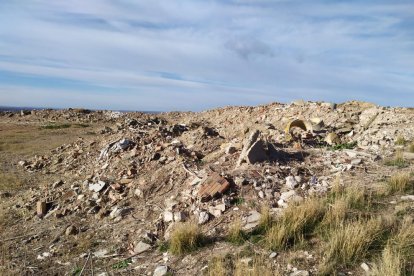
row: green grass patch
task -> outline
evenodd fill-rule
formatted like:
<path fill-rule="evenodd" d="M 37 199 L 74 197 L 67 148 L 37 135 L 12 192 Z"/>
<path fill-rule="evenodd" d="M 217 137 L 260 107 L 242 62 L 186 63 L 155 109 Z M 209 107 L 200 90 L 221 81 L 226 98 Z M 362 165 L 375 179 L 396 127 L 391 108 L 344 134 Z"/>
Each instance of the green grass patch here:
<path fill-rule="evenodd" d="M 125 260 L 120 261 L 117 263 L 112 265 L 112 269 L 118 270 L 119 269 L 124 269 L 128 267 L 132 262 L 132 261 L 130 258 Z"/>
<path fill-rule="evenodd" d="M 59 129 L 63 129 L 70 128 L 71 126 L 71 124 L 46 124 L 48 125 L 41 126 L 41 129 L 55 130 Z"/>
<path fill-rule="evenodd" d="M 395 166 L 401 169 L 401 168 L 405 168 L 409 166 L 409 163 L 405 160 L 403 156 L 403 152 L 399 150 L 400 151 L 397 151 L 394 157 L 389 159 L 385 160 L 384 164 L 388 166 Z"/>
<path fill-rule="evenodd" d="M 329 150 L 334 150 L 332 151 L 339 150 L 349 149 L 353 149 L 357 146 L 357 142 L 355 140 L 354 142 L 346 143 L 344 143 L 328 147 Z"/>

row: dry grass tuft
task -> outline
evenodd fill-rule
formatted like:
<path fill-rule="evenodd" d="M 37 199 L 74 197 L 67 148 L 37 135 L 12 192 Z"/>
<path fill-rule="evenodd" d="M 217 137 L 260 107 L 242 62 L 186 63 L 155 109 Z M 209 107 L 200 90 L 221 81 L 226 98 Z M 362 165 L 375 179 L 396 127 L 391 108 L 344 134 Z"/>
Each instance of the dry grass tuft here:
<path fill-rule="evenodd" d="M 408 148 L 409 152 L 414 153 L 414 141 L 412 142 L 411 143 Z"/>
<path fill-rule="evenodd" d="M 390 237 L 386 246 L 382 253 L 381 257 L 377 260 L 373 267 L 373 275 L 380 276 L 387 276 L 408 275 L 406 272 L 407 265 L 410 265 L 410 261 L 414 259 L 414 225 L 411 218 L 405 218 L 400 227 L 394 235 Z"/>
<path fill-rule="evenodd" d="M 352 208 L 358 209 L 362 209 L 369 203 L 365 197 L 366 193 L 365 188 L 355 184 L 341 189 L 340 191 L 335 187 L 334 201 L 328 208 L 323 220 L 322 226 L 328 226 L 335 227 L 339 225 L 344 222 L 348 214 Z"/>
<path fill-rule="evenodd" d="M 404 168 L 408 166 L 408 164 L 406 160 L 404 159 L 403 152 L 402 150 L 397 150 L 395 155 L 393 159 L 389 159 L 385 161 L 385 165 L 390 166 L 395 166 L 399 168 Z"/>
<path fill-rule="evenodd" d="M 322 268 L 323 274 L 331 273 L 330 269 L 341 266 L 351 264 L 364 257 L 365 257 L 370 247 L 381 238 L 381 235 L 384 230 L 383 228 L 385 223 L 380 219 L 371 219 L 367 221 L 363 220 L 359 220 L 349 223 L 343 224 L 331 232 L 330 237 L 325 247 L 325 259 Z"/>
<path fill-rule="evenodd" d="M 344 186 L 341 182 L 341 176 L 339 175 L 337 175 L 331 186 L 331 194 L 335 197 L 342 195 L 344 191 Z"/>
<path fill-rule="evenodd" d="M 413 185 L 410 185 L 410 174 L 408 173 L 402 172 L 392 175 L 388 182 L 388 187 L 389 191 L 387 191 L 391 194 L 397 192 L 403 192 L 405 191 Z"/>
<path fill-rule="evenodd" d="M 182 223 L 178 225 L 172 233 L 170 243 L 169 249 L 172 254 L 176 255 L 180 255 L 194 251 L 202 246 L 203 240 L 203 236 L 197 224 L 193 222 L 188 222 L 186 223 Z"/>
<path fill-rule="evenodd" d="M 402 256 L 398 252 L 393 250 L 389 247 L 386 247 L 383 252 L 381 257 L 373 266 L 372 270 L 371 275 L 378 276 L 398 276 L 405 275 L 403 272 L 404 262 Z"/>
<path fill-rule="evenodd" d="M 259 223 L 259 228 L 263 230 L 264 231 L 268 231 L 271 227 L 273 223 L 273 218 L 271 214 L 270 215 L 270 210 L 268 206 L 264 205 L 261 208 L 261 215 Z"/>
<path fill-rule="evenodd" d="M 407 142 L 403 136 L 398 136 L 395 142 L 395 145 L 405 145 Z"/>
<path fill-rule="evenodd" d="M 265 241 L 268 247 L 272 249 L 272 250 L 283 249 L 287 247 L 291 244 L 295 244 L 301 242 L 303 239 L 304 235 L 310 233 L 314 228 L 318 221 L 323 217 L 325 210 L 325 204 L 320 198 L 310 198 L 297 205 L 291 205 L 286 208 L 282 216 L 276 220 L 274 224 L 267 232 L 265 237 Z"/>
<path fill-rule="evenodd" d="M 242 229 L 242 226 L 240 220 L 238 220 L 232 224 L 229 229 L 229 231 L 227 237 L 227 241 L 231 243 L 236 245 L 240 245 L 243 244 L 246 239 L 246 235 Z"/>
<path fill-rule="evenodd" d="M 208 275 L 211 276 L 224 276 L 228 275 L 229 268 L 227 268 L 226 263 L 224 257 L 215 257 L 217 258 L 213 258 L 209 263 L 208 268 Z"/>

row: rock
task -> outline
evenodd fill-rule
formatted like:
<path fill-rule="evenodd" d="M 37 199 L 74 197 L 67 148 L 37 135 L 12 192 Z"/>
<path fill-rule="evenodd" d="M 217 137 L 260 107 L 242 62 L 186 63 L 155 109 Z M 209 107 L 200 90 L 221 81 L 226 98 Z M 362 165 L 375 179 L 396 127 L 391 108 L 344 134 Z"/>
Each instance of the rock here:
<path fill-rule="evenodd" d="M 170 211 L 165 211 L 163 215 L 163 218 L 164 222 L 168 222 L 166 223 L 174 221 L 174 214 Z"/>
<path fill-rule="evenodd" d="M 297 195 L 296 191 L 292 190 L 290 191 L 281 193 L 280 199 L 283 199 L 281 200 L 287 201 L 294 196 Z"/>
<path fill-rule="evenodd" d="M 330 145 L 340 144 L 339 143 L 341 142 L 337 134 L 330 132 L 332 133 L 328 133 L 328 134 L 325 138 L 325 142 Z"/>
<path fill-rule="evenodd" d="M 36 206 L 36 210 L 37 214 L 39 217 L 43 217 L 47 212 L 47 203 L 44 201 L 38 201 Z"/>
<path fill-rule="evenodd" d="M 355 159 L 351 160 L 351 165 L 355 165 L 353 166 L 360 165 L 362 163 L 362 159 Z"/>
<path fill-rule="evenodd" d="M 71 235 L 75 235 L 77 232 L 77 230 L 75 226 L 71 225 L 72 226 L 67 227 L 65 231 L 65 235 L 67 236 Z"/>
<path fill-rule="evenodd" d="M 265 199 L 265 195 L 263 191 L 261 189 L 258 193 L 258 196 L 263 199 L 264 197 Z"/>
<path fill-rule="evenodd" d="M 272 252 L 269 256 L 270 259 L 276 258 L 278 255 L 278 253 L 274 252 Z"/>
<path fill-rule="evenodd" d="M 225 149 L 225 153 L 230 155 L 231 154 L 235 154 L 233 153 L 237 152 L 237 148 L 231 145 L 229 146 Z"/>
<path fill-rule="evenodd" d="M 169 267 L 165 265 L 160 265 L 156 267 L 154 271 L 153 276 L 163 276 L 167 275 L 169 271 Z"/>
<path fill-rule="evenodd" d="M 258 226 L 260 221 L 261 215 L 260 213 L 254 210 L 251 210 L 248 215 L 244 220 L 245 225 L 243 226 L 243 230 L 247 230 L 248 231 L 253 229 Z"/>
<path fill-rule="evenodd" d="M 151 250 L 151 245 L 141 241 L 134 247 L 134 254 L 139 254 L 149 250 L 150 248 Z"/>
<path fill-rule="evenodd" d="M 222 203 L 224 204 L 219 204 L 214 207 L 216 209 L 222 211 L 220 212 L 225 212 L 226 208 L 226 204 Z"/>
<path fill-rule="evenodd" d="M 174 221 L 176 222 L 180 222 L 185 221 L 185 214 L 182 212 L 174 212 Z"/>
<path fill-rule="evenodd" d="M 209 213 L 205 211 L 201 211 L 203 212 L 200 212 L 198 220 L 198 224 L 202 225 L 203 224 L 207 223 L 209 219 Z"/>
<path fill-rule="evenodd" d="M 322 129 L 324 126 L 324 121 L 320 118 L 311 118 L 310 121 L 312 125 L 312 130 L 314 131 L 318 131 L 322 130 Z"/>
<path fill-rule="evenodd" d="M 414 160 L 414 153 L 410 152 L 403 152 L 403 158 L 407 160 Z"/>
<path fill-rule="evenodd" d="M 406 201 L 414 201 L 414 195 L 404 195 L 406 196 L 401 196 L 401 200 Z"/>
<path fill-rule="evenodd" d="M 288 188 L 292 190 L 296 188 L 298 185 L 297 181 L 296 181 L 295 177 L 291 176 L 287 176 L 289 177 L 286 177 L 286 184 L 285 184 Z"/>
<path fill-rule="evenodd" d="M 250 164 L 254 164 L 258 162 L 262 162 L 268 159 L 267 153 L 266 152 L 264 148 L 264 142 L 260 140 L 258 140 L 247 150 L 245 160 Z"/>
<path fill-rule="evenodd" d="M 102 181 L 98 181 L 98 183 L 93 184 L 89 184 L 89 190 L 96 192 L 100 192 L 106 185 L 106 183 Z"/>
<path fill-rule="evenodd" d="M 367 273 L 369 273 L 370 269 L 370 268 L 365 262 L 361 264 L 360 267 Z"/>
<path fill-rule="evenodd" d="M 123 218 L 122 217 L 128 213 L 129 211 L 128 209 L 120 207 L 115 207 L 111 212 L 109 215 L 109 216 L 111 219 L 115 219 L 119 220 Z"/>
<path fill-rule="evenodd" d="M 308 271 L 304 270 L 299 270 L 295 271 L 289 274 L 291 276 L 308 276 L 310 275 Z"/>
<path fill-rule="evenodd" d="M 245 257 L 245 258 L 240 259 L 240 263 L 241 263 L 247 266 L 251 266 L 253 263 L 253 258 L 249 257 Z"/>
<path fill-rule="evenodd" d="M 121 150 L 125 150 L 129 147 L 135 144 L 133 141 L 126 139 L 121 139 L 115 146 L 115 150 L 119 149 Z"/>
<path fill-rule="evenodd" d="M 264 161 L 268 159 L 267 155 L 264 149 L 264 145 L 262 140 L 258 140 L 259 134 L 260 136 L 260 131 L 256 130 L 250 133 L 249 137 L 244 143 L 243 149 L 237 162 L 236 167 L 239 167 L 243 162 L 247 162 L 251 164 L 258 162 Z"/>
<path fill-rule="evenodd" d="M 141 189 L 137 188 L 136 190 L 135 188 L 134 195 L 140 198 L 144 197 L 143 196 L 143 193 Z"/>
<path fill-rule="evenodd" d="M 60 180 L 58 181 L 57 181 L 52 184 L 52 188 L 55 189 L 59 187 L 65 183 L 61 180 Z"/>

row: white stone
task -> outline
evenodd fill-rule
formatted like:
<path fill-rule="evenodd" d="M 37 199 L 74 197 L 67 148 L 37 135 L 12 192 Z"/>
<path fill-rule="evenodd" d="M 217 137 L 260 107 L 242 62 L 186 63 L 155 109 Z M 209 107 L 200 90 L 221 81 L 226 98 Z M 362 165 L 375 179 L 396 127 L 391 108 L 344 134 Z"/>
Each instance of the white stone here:
<path fill-rule="evenodd" d="M 272 252 L 269 256 L 270 259 L 272 259 L 276 257 L 277 257 L 278 253 L 274 252 Z"/>
<path fill-rule="evenodd" d="M 293 190 L 298 184 L 296 180 L 295 181 L 295 177 L 291 176 L 287 176 L 289 177 L 286 177 L 286 185 L 289 189 Z"/>
<path fill-rule="evenodd" d="M 163 215 L 163 218 L 164 222 L 172 222 L 174 219 L 174 214 L 170 211 L 165 211 Z"/>
<path fill-rule="evenodd" d="M 181 222 L 185 220 L 185 216 L 183 212 L 174 212 L 174 221 L 177 222 Z"/>
<path fill-rule="evenodd" d="M 168 270 L 168 266 L 164 265 L 160 265 L 156 267 L 154 271 L 153 276 L 162 276 L 167 275 L 169 268 Z"/>
<path fill-rule="evenodd" d="M 289 275 L 292 276 L 308 276 L 310 275 L 308 271 L 304 270 L 298 270 L 293 272 Z"/>
<path fill-rule="evenodd" d="M 414 201 L 414 195 L 404 195 L 406 196 L 401 196 L 401 200 L 406 201 Z"/>
<path fill-rule="evenodd" d="M 98 181 L 98 183 L 92 184 L 89 185 L 89 190 L 96 192 L 99 192 L 105 187 L 106 183 L 102 181 Z"/>
<path fill-rule="evenodd" d="M 135 254 L 139 254 L 149 250 L 151 247 L 152 246 L 144 242 L 141 241 L 135 246 L 134 251 Z"/>
<path fill-rule="evenodd" d="M 291 191 L 285 192 L 282 193 L 280 197 L 280 199 L 285 200 L 283 201 L 287 201 L 291 198 L 296 195 L 296 191 L 292 190 Z"/>
<path fill-rule="evenodd" d="M 360 266 L 365 272 L 369 272 L 370 270 L 370 268 L 365 262 L 360 265 Z"/>
<path fill-rule="evenodd" d="M 204 211 L 203 211 L 201 212 L 200 212 L 198 220 L 198 224 L 204 224 L 208 222 L 209 218 L 209 213 Z"/>

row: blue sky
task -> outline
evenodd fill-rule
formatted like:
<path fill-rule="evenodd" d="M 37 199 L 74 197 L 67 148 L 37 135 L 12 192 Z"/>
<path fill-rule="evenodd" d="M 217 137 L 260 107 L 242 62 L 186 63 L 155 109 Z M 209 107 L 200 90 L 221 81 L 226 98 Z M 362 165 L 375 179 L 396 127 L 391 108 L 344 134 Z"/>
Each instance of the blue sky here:
<path fill-rule="evenodd" d="M 202 110 L 225 105 L 254 105 L 272 102 L 287 102 L 298 99 L 340 102 L 353 99 L 369 101 L 388 106 L 414 106 L 414 1 L 368 0 L 338 1 L 318 0 L 313 1 L 285 0 L 224 0 L 220 1 L 180 0 L 139 1 L 135 0 L 69 0 L 63 1 L 33 0 L 23 1 L 0 1 L 0 105 L 18 106 L 75 107 L 133 110 Z"/>

